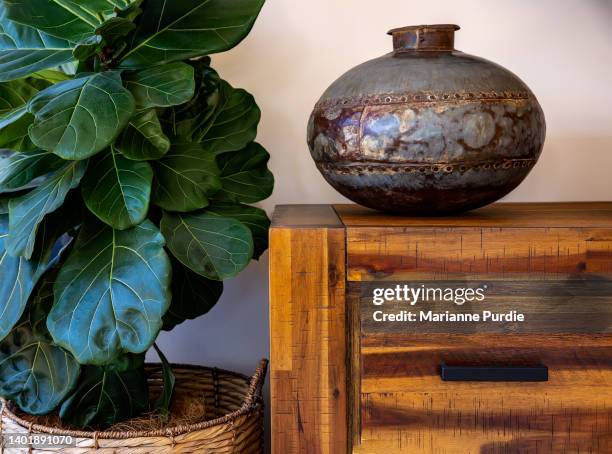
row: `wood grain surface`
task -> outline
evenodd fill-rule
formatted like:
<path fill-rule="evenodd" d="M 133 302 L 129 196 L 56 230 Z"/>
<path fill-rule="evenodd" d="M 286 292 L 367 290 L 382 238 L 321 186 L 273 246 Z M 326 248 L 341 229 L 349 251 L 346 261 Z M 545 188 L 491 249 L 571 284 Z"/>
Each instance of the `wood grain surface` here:
<path fill-rule="evenodd" d="M 369 227 L 367 228 L 347 228 L 347 272 L 349 281 L 386 280 L 443 279 L 452 274 L 454 278 L 477 279 L 516 279 L 528 274 L 533 279 L 545 279 L 552 274 L 570 277 L 585 273 L 600 274 L 612 274 L 612 228 L 568 228 L 532 227 L 528 228 L 462 227 L 413 227 L 409 228 Z"/>
<path fill-rule="evenodd" d="M 270 235 L 271 365 L 272 454 L 315 453 L 408 454 L 536 454 L 579 453 L 612 454 L 612 202 L 548 204 L 497 204 L 453 218 L 409 218 L 382 214 L 352 205 L 302 205 L 277 207 Z M 437 286 L 490 285 L 488 307 L 497 311 L 518 309 L 532 317 L 527 325 L 506 324 L 500 329 L 479 325 L 462 330 L 451 324 L 438 326 L 372 325 L 372 289 L 405 283 Z M 440 363 L 463 366 L 512 366 L 547 365 L 549 372 L 548 382 L 444 382 L 440 377 Z M 403 309 L 397 301 L 387 304 L 387 310 Z M 471 303 L 454 311 L 480 310 Z M 433 302 L 435 310 L 444 311 L 446 302 Z"/>
<path fill-rule="evenodd" d="M 457 215 L 429 217 L 425 216 L 408 217 L 383 213 L 356 205 L 333 205 L 346 228 L 359 227 L 459 227 L 565 227 L 612 228 L 612 202 L 561 202 L 559 203 L 495 203 L 480 209 Z"/>
<path fill-rule="evenodd" d="M 585 273 L 612 273 L 612 203 L 599 203 L 531 204 L 495 204 L 458 217 L 412 218 L 385 215 L 362 208 L 342 205 L 334 207 L 347 227 L 347 277 L 349 281 L 375 280 L 440 279 L 450 274 L 475 280 L 481 277 L 514 279 L 528 273 L 533 279 L 543 279 L 552 274 L 572 276 Z"/>
<path fill-rule="evenodd" d="M 532 280 L 528 274 L 523 279 L 509 280 L 452 280 L 382 282 L 378 281 L 350 283 L 349 288 L 359 300 L 362 334 L 385 333 L 612 333 L 612 277 L 583 275 L 581 279 L 562 279 Z M 398 286 L 402 299 L 406 294 L 411 301 L 409 290 L 414 289 L 429 297 L 420 299 L 413 303 L 395 299 L 376 306 L 373 302 L 373 293 L 387 288 L 395 290 Z M 469 302 L 462 296 L 467 289 L 482 291 L 482 301 L 476 300 L 473 293 Z M 473 316 L 467 320 L 431 321 L 435 315 L 443 317 L 448 313 L 450 317 Z M 409 313 L 413 320 L 392 320 L 380 321 L 383 316 L 399 316 Z M 494 319 L 492 313 L 497 317 L 511 315 L 510 319 L 504 318 Z"/>
<path fill-rule="evenodd" d="M 359 312 L 351 317 L 351 367 L 355 378 L 349 415 L 354 453 L 519 454 L 612 453 L 612 237 L 612 203 L 585 204 L 498 204 L 454 218 L 408 218 L 385 215 L 354 206 L 335 206 L 347 229 L 347 281 L 349 313 Z M 548 382 L 444 382 L 440 377 L 440 363 L 462 366 L 532 366 L 544 364 L 550 369 Z M 413 307 L 395 299 L 375 307 L 372 297 L 374 288 L 391 288 L 405 284 L 411 287 L 450 288 L 487 286 L 486 300 L 458 306 L 448 301 L 417 302 Z M 431 310 L 435 312 L 476 313 L 486 309 L 501 313 L 513 310 L 525 314 L 526 323 L 435 323 L 373 322 L 374 310 L 389 312 Z"/>
<path fill-rule="evenodd" d="M 393 335 L 369 335 L 361 342 L 361 444 L 353 450 L 358 453 L 549 453 L 612 453 L 612 335 L 481 335 L 414 335 L 401 337 Z M 445 382 L 440 379 L 439 367 L 441 362 L 460 365 L 546 365 L 549 369 L 549 380 L 545 382 Z"/>
<path fill-rule="evenodd" d="M 272 450 L 274 454 L 295 454 L 341 453 L 347 450 L 346 332 L 345 311 L 345 230 L 330 206 L 291 206 L 278 209 L 270 235 L 271 371 L 271 392 Z"/>

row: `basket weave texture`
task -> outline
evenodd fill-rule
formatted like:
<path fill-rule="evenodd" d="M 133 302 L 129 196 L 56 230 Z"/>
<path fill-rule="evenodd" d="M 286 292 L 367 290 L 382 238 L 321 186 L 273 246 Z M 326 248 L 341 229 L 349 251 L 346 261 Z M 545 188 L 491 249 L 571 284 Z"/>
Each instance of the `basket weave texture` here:
<path fill-rule="evenodd" d="M 70 430 L 37 424 L 18 415 L 12 403 L 2 400 L 2 408 L 0 432 L 4 435 L 11 434 L 49 434 L 73 437 L 72 446 L 54 447 L 11 448 L 3 446 L 0 451 L 7 454 L 46 453 L 83 454 L 93 452 L 107 454 L 201 453 L 206 454 L 258 454 L 264 452 L 263 403 L 262 390 L 267 368 L 267 361 L 263 359 L 252 378 L 240 374 L 220 369 L 185 365 L 173 365 L 176 382 L 173 397 L 173 407 L 189 405 L 198 399 L 203 399 L 205 415 L 202 421 L 188 424 L 170 425 L 162 429 L 146 431 L 88 431 Z M 151 394 L 159 394 L 163 385 L 161 366 L 150 364 L 146 368 Z"/>

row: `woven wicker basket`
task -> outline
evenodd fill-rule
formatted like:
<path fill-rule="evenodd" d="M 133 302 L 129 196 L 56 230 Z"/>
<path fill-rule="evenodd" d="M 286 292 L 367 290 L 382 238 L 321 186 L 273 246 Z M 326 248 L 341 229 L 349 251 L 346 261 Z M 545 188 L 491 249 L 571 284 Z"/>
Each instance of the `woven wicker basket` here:
<path fill-rule="evenodd" d="M 177 365 L 173 366 L 176 382 L 173 398 L 173 408 L 177 405 L 187 405 L 197 399 L 203 399 L 205 411 L 204 421 L 191 424 L 169 426 L 162 430 L 144 431 L 103 431 L 97 432 L 68 430 L 37 424 L 23 418 L 10 402 L 2 401 L 2 410 L 0 431 L 3 435 L 14 434 L 49 434 L 72 437 L 73 445 L 53 448 L 41 447 L 22 449 L 3 446 L 1 451 L 8 454 L 47 453 L 83 454 L 91 452 L 121 454 L 192 453 L 233 453 L 247 454 L 263 453 L 263 407 L 262 390 L 268 362 L 263 360 L 252 378 L 228 371 L 195 366 Z M 163 382 L 160 365 L 147 365 L 151 395 L 159 394 Z"/>

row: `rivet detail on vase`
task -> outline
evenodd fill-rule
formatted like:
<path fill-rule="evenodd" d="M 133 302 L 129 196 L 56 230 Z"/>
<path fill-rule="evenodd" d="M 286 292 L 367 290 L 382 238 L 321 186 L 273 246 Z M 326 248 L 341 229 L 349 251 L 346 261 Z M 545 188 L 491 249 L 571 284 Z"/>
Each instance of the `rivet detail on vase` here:
<path fill-rule="evenodd" d="M 346 164 L 326 162 L 317 162 L 318 167 L 323 170 L 340 174 L 358 174 L 363 172 L 390 173 L 407 173 L 416 172 L 430 174 L 460 172 L 487 170 L 501 170 L 513 168 L 527 168 L 535 165 L 536 159 L 524 158 L 526 159 L 517 158 L 513 159 L 505 159 L 498 161 L 490 161 L 474 163 L 456 163 L 452 164 L 446 163 L 427 164 L 417 163 L 368 163 L 358 164 L 350 163 Z"/>
<path fill-rule="evenodd" d="M 506 91 L 502 93 L 494 92 L 481 92 L 477 93 L 461 91 L 462 92 L 420 92 L 393 94 L 385 94 L 339 98 L 331 98 L 320 101 L 315 105 L 315 109 L 321 109 L 339 106 L 343 106 L 348 107 L 353 106 L 366 105 L 370 106 L 379 105 L 399 104 L 415 102 L 422 103 L 441 102 L 446 103 L 455 101 L 496 100 L 494 101 L 520 99 L 530 99 L 530 94 L 526 91 Z"/>

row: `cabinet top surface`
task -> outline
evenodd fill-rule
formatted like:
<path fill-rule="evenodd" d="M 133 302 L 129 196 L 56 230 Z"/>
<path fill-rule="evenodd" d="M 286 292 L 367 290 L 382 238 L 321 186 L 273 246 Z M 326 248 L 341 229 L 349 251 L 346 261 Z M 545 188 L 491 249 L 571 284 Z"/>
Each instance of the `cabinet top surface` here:
<path fill-rule="evenodd" d="M 308 228 L 325 227 L 329 228 L 378 227 L 515 227 L 595 227 L 612 228 L 612 202 L 564 202 L 562 203 L 496 203 L 483 208 L 459 215 L 444 217 L 412 217 L 392 215 L 351 204 L 329 205 L 280 205 L 276 207 L 272 224 L 272 228 Z"/>

